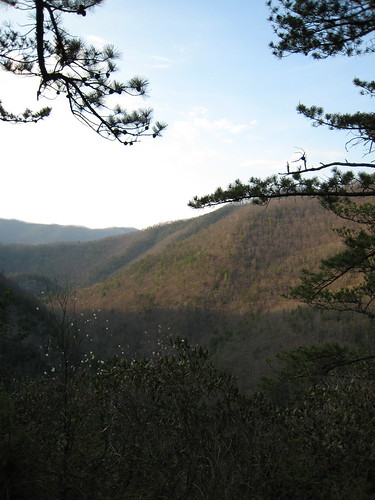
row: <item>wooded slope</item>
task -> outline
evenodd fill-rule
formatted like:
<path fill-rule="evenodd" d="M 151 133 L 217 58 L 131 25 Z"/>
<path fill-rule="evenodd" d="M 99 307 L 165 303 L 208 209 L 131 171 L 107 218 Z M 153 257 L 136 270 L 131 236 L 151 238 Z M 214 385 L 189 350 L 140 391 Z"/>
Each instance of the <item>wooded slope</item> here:
<path fill-rule="evenodd" d="M 367 338 L 368 324 L 353 315 L 323 314 L 301 306 L 285 297 L 291 286 L 297 282 L 303 268 L 316 268 L 321 258 L 327 257 L 340 248 L 341 241 L 332 228 L 343 226 L 344 222 L 323 209 L 316 200 L 283 200 L 264 207 L 250 205 L 226 206 L 214 212 L 193 219 L 155 226 L 146 230 L 87 243 L 28 246 L 0 245 L 0 260 L 3 271 L 31 290 L 40 292 L 49 280 L 78 287 L 77 306 L 89 323 L 89 331 L 101 356 L 111 355 L 118 349 L 137 356 L 153 348 L 159 339 L 170 334 L 183 337 L 209 348 L 221 366 L 238 375 L 246 388 L 254 388 L 254 383 L 266 369 L 265 359 L 281 350 L 305 344 L 330 340 L 351 342 L 355 336 L 360 343 Z"/>

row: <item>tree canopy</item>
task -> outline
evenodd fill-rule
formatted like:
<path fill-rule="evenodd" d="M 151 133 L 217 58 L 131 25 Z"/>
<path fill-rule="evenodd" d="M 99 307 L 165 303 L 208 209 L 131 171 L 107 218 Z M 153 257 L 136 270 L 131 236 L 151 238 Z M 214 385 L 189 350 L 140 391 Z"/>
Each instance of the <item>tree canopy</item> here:
<path fill-rule="evenodd" d="M 57 349 L 53 361 L 49 355 L 45 374 L 24 380 L 0 379 L 0 497 L 13 500 L 64 500 L 76 498 L 87 500 L 157 499 L 270 498 L 286 499 L 323 498 L 371 498 L 374 487 L 373 437 L 374 433 L 373 400 L 375 392 L 373 359 L 364 359 L 354 365 L 351 357 L 361 355 L 335 345 L 297 349 L 277 357 L 275 375 L 264 383 L 266 391 L 250 396 L 240 394 L 232 377 L 215 368 L 207 352 L 180 339 L 162 345 L 153 355 L 143 359 L 116 358 L 109 360 L 97 359 L 90 353 L 70 366 L 69 375 L 55 362 L 64 355 Z"/>
<path fill-rule="evenodd" d="M 31 13 L 31 20 L 28 24 L 15 27 L 10 23 L 4 24 L 0 31 L 0 68 L 16 75 L 34 77 L 39 79 L 37 94 L 38 99 L 44 97 L 52 99 L 61 94 L 66 96 L 72 114 L 103 137 L 118 141 L 125 145 L 131 145 L 142 136 L 159 136 L 166 125 L 159 122 L 152 123 L 152 110 L 148 108 L 129 111 L 118 104 L 112 104 L 112 95 L 123 96 L 145 96 L 148 89 L 148 82 L 145 78 L 134 77 L 123 83 L 113 79 L 113 73 L 117 70 L 116 63 L 120 53 L 111 45 L 106 45 L 101 49 L 87 44 L 80 38 L 72 35 L 63 27 L 62 17 L 69 14 L 85 17 L 93 8 L 102 4 L 104 0 L 0 0 L 0 3 L 22 12 Z M 26 109 L 21 113 L 17 114 L 7 111 L 0 100 L 0 120 L 15 123 L 37 122 L 50 115 L 51 107 L 44 107 L 37 111 Z"/>
<path fill-rule="evenodd" d="M 368 37 L 375 29 L 375 23 L 374 4 L 373 0 L 268 0 L 267 4 L 271 13 L 269 19 L 273 25 L 275 33 L 279 39 L 277 43 L 271 42 L 270 46 L 277 57 L 282 57 L 290 53 L 300 53 L 320 59 L 339 54 L 350 56 L 359 54 L 375 52 L 374 38 Z"/>

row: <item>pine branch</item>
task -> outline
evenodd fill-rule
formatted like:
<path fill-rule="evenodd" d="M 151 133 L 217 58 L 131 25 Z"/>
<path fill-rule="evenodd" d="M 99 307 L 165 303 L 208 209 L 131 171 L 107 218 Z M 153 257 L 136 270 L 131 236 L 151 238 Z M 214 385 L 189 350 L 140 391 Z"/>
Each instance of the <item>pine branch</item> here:
<path fill-rule="evenodd" d="M 74 0 L 62 0 L 57 3 L 46 0 L 26 0 L 8 4 L 23 10 L 35 11 L 35 24 L 25 33 L 20 33 L 10 28 L 0 31 L 0 64 L 5 70 L 13 73 L 39 77 L 38 99 L 51 92 L 66 95 L 72 114 L 105 138 L 117 141 L 125 145 L 136 143 L 140 137 L 147 136 L 155 137 L 160 136 L 166 125 L 160 122 L 152 123 L 152 111 L 147 108 L 129 112 L 119 106 L 112 107 L 107 104 L 107 98 L 113 94 L 135 96 L 145 96 L 149 85 L 147 80 L 137 77 L 132 78 L 125 84 L 111 79 L 111 75 L 117 69 L 114 61 L 120 56 L 112 46 L 108 45 L 101 50 L 85 45 L 83 41 L 70 35 L 61 26 L 60 14 L 67 13 L 85 16 L 87 11 L 102 3 L 102 0 L 83 0 L 79 3 Z M 51 108 L 43 108 L 42 112 L 33 113 L 27 110 L 22 114 L 18 115 L 7 112 L 2 108 L 0 119 L 13 122 L 37 121 L 48 116 Z"/>

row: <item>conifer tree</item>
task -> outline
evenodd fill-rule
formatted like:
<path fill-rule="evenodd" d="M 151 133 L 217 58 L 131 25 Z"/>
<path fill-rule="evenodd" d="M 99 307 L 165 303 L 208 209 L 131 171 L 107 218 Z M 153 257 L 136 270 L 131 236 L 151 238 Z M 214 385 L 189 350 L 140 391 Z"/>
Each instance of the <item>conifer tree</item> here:
<path fill-rule="evenodd" d="M 318 272 L 305 272 L 300 285 L 292 290 L 292 296 L 317 307 L 339 310 L 353 310 L 375 318 L 375 212 L 371 197 L 375 196 L 375 176 L 370 169 L 374 168 L 375 112 L 337 113 L 326 113 L 320 106 L 299 104 L 296 111 L 313 121 L 314 126 L 325 126 L 332 130 L 343 130 L 352 135 L 347 145 L 364 147 L 364 157 L 366 161 L 355 163 L 337 161 L 311 166 L 303 149 L 295 167 L 287 163 L 282 172 L 265 179 L 251 177 L 247 184 L 237 180 L 229 185 L 227 189 L 218 188 L 214 193 L 194 198 L 188 204 L 194 208 L 200 208 L 233 202 L 249 200 L 257 204 L 267 204 L 271 199 L 289 197 L 317 197 L 324 206 L 343 218 L 359 223 L 359 230 L 344 228 L 338 231 L 346 248 L 328 260 L 323 261 Z M 337 55 L 351 56 L 375 53 L 375 4 L 373 0 L 270 0 L 266 3 L 270 9 L 270 21 L 278 38 L 277 43 L 271 42 L 270 46 L 275 56 L 281 58 L 288 54 L 299 53 L 319 59 Z M 375 81 L 365 81 L 355 77 L 354 84 L 365 97 L 375 97 Z M 320 173 L 325 172 L 325 178 L 305 176 L 309 172 Z M 332 168 L 331 175 L 327 178 L 326 170 Z M 366 171 L 351 170 L 365 167 Z"/>
<path fill-rule="evenodd" d="M 230 184 L 227 189 L 218 188 L 214 193 L 200 197 L 196 196 L 188 204 L 195 209 L 224 203 L 251 200 L 258 204 L 266 203 L 273 198 L 302 196 L 327 198 L 341 196 L 353 198 L 374 196 L 375 188 L 372 174 L 347 172 L 346 168 L 375 168 L 373 157 L 375 138 L 375 112 L 339 113 L 326 113 L 321 106 L 298 104 L 297 111 L 313 121 L 313 126 L 325 126 L 331 129 L 346 131 L 352 136 L 347 145 L 364 146 L 366 161 L 355 163 L 336 161 L 328 163 L 322 162 L 318 165 L 309 165 L 306 154 L 302 149 L 300 157 L 294 168 L 288 164 L 282 168 L 283 172 L 265 179 L 251 177 L 248 183 L 237 180 Z M 271 42 L 270 46 L 274 55 L 281 58 L 289 54 L 300 53 L 318 59 L 339 55 L 350 56 L 375 53 L 375 4 L 373 0 L 270 0 L 266 3 L 270 9 L 270 21 L 278 38 L 278 43 Z M 363 96 L 375 97 L 375 81 L 365 81 L 355 77 L 353 82 Z M 328 180 L 317 177 L 304 178 L 304 172 L 318 172 L 332 168 L 332 175 Z M 338 170 L 345 167 L 345 173 Z"/>
<path fill-rule="evenodd" d="M 0 4 L 23 13 L 31 14 L 32 21 L 26 25 L 18 24 L 16 28 L 7 22 L 0 29 L 0 68 L 15 75 L 37 77 L 39 81 L 37 92 L 38 99 L 44 97 L 51 99 L 58 95 L 65 95 L 72 114 L 103 137 L 121 142 L 125 145 L 131 145 L 142 136 L 159 136 L 166 125 L 159 122 L 152 124 L 152 110 L 147 108 L 130 111 L 118 105 L 112 105 L 108 99 L 111 95 L 144 96 L 148 88 L 148 81 L 137 76 L 124 83 L 112 79 L 120 53 L 111 45 L 106 45 L 101 49 L 87 44 L 80 38 L 72 35 L 63 27 L 62 18 L 68 14 L 85 17 L 93 8 L 102 4 L 104 0 L 0 0 Z M 7 122 L 20 123 L 36 122 L 47 117 L 51 111 L 51 107 L 44 107 L 36 111 L 25 109 L 22 113 L 16 114 L 6 109 L 0 100 L 0 119 Z"/>

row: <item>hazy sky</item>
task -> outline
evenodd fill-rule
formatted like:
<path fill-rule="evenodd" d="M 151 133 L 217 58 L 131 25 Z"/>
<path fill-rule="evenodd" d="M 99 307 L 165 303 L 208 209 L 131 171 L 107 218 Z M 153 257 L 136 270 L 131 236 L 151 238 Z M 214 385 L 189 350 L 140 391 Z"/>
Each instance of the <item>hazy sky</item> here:
<path fill-rule="evenodd" d="M 244 182 L 252 175 L 263 177 L 285 170 L 286 162 L 297 158 L 296 147 L 304 148 L 311 163 L 348 159 L 362 160 L 362 149 L 345 151 L 345 144 L 350 138 L 346 134 L 312 127 L 310 121 L 295 112 L 297 103 L 322 105 L 327 111 L 353 111 L 369 109 L 370 102 L 352 84 L 353 78 L 371 79 L 374 60 L 372 55 L 349 59 L 343 56 L 319 62 L 296 54 L 279 61 L 271 53 L 267 43 L 274 38 L 272 28 L 267 19 L 269 12 L 263 1 L 233 0 L 174 2 L 167 0 L 132 2 L 125 0 L 109 0 L 86 17 L 68 15 L 64 23 L 72 32 L 95 44 L 112 43 L 123 53 L 116 79 L 124 81 L 135 75 L 146 77 L 150 82 L 149 98 L 140 105 L 154 107 L 155 118 L 169 124 L 161 139 L 146 138 L 131 148 L 102 139 L 70 115 L 64 98 L 54 102 L 52 116 L 39 124 L 15 125 L 1 123 L 0 218 L 14 218 L 31 222 L 84 225 L 90 227 L 129 226 L 143 228 L 159 223 L 204 214 L 187 207 L 187 202 L 195 195 L 204 195 L 239 178 Z M 36 109 L 50 103 L 34 101 L 38 82 L 0 72 L 0 98 L 7 109 L 20 112 L 26 106 Z M 12 9 L 0 8 L 0 17 L 9 19 Z M 134 107 L 139 106 L 139 100 L 133 99 Z"/>

